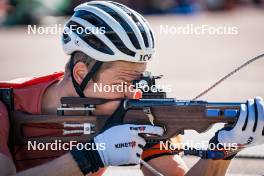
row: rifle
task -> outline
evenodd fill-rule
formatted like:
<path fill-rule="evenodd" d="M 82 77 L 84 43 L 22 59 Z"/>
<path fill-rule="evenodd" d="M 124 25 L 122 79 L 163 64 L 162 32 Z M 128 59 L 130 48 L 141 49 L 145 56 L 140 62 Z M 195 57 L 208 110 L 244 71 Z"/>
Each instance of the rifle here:
<path fill-rule="evenodd" d="M 182 134 L 186 129 L 195 130 L 200 133 L 204 132 L 212 126 L 212 124 L 221 123 L 233 124 L 239 115 L 239 110 L 242 103 L 236 102 L 215 102 L 180 100 L 172 98 L 166 98 L 166 93 L 159 89 L 154 92 L 149 89 L 145 91 L 144 87 L 156 85 L 156 79 L 160 79 L 162 76 L 152 76 L 148 73 L 143 75 L 139 80 L 135 80 L 134 83 L 141 83 L 141 87 L 143 95 L 142 99 L 117 99 L 113 100 L 75 97 L 61 97 L 61 106 L 57 110 L 57 115 L 34 115 L 22 113 L 23 112 L 13 111 L 12 114 L 14 124 L 14 143 L 20 145 L 25 144 L 29 141 L 43 142 L 45 143 L 60 140 L 63 142 L 67 142 L 73 140 L 83 142 L 87 141 L 99 133 L 111 126 L 124 123 L 137 124 L 150 124 L 164 127 L 165 131 L 164 136 L 160 137 L 148 135 L 143 137 L 149 142 L 158 141 L 168 139 L 178 134 Z M 23 136 L 22 128 L 26 125 L 33 126 L 38 126 L 53 125 L 53 128 L 57 128 L 61 129 L 63 133 L 59 136 L 33 137 L 30 138 Z M 120 105 L 114 114 L 107 116 L 94 116 L 93 113 L 97 105 L 100 105 L 110 101 L 116 101 L 120 101 Z"/>

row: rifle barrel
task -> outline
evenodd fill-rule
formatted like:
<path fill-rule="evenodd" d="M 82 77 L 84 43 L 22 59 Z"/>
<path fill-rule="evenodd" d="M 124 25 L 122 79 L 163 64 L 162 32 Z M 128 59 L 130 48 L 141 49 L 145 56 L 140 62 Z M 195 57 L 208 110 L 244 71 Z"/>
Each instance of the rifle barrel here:
<path fill-rule="evenodd" d="M 171 105 L 182 106 L 196 106 L 194 105 L 203 106 L 207 106 L 230 107 L 236 107 L 246 103 L 238 102 L 213 102 L 201 101 L 179 100 L 172 98 L 167 98 L 165 99 L 130 99 L 125 101 L 124 104 L 124 105 L 126 109 L 133 108 L 138 108 L 154 106 L 167 106 Z"/>
<path fill-rule="evenodd" d="M 241 104 L 245 104 L 246 103 L 238 102 L 213 102 L 201 101 L 179 100 L 172 98 L 167 98 L 165 99 L 131 99 L 124 101 L 124 105 L 125 109 L 139 109 L 147 107 L 164 106 L 204 106 L 206 111 L 205 113 L 207 117 L 218 117 L 231 118 L 235 118 L 239 116 L 240 108 Z"/>

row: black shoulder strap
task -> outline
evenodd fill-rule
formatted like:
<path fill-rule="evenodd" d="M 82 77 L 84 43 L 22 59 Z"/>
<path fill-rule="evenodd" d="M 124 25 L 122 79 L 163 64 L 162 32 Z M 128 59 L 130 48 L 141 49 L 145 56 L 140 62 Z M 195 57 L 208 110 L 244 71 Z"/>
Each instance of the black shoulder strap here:
<path fill-rule="evenodd" d="M 127 111 L 124 107 L 124 100 L 121 100 L 119 107 L 115 110 L 113 114 L 108 118 L 104 126 L 100 132 L 101 133 L 113 126 L 122 124 L 126 113 Z"/>

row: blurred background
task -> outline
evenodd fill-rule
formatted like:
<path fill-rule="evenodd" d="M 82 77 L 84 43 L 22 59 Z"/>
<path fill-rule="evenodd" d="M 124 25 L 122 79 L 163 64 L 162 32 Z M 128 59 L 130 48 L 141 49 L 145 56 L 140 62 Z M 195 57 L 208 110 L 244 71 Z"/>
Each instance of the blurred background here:
<path fill-rule="evenodd" d="M 163 74 L 163 78 L 159 83 L 173 87 L 168 97 L 175 97 L 179 99 L 191 99 L 214 82 L 251 58 L 264 52 L 264 0 L 118 0 L 122 3 L 142 13 L 149 21 L 155 33 L 157 41 L 157 52 L 156 57 L 149 65 L 147 69 L 158 75 Z M 80 0 L 0 0 L 0 81 L 14 79 L 20 77 L 27 77 L 38 76 L 62 70 L 69 57 L 64 54 L 60 42 L 60 33 L 38 34 L 28 33 L 28 25 L 40 27 L 63 27 L 64 22 L 72 15 L 74 7 L 86 1 Z M 211 101 L 244 101 L 249 98 L 260 96 L 264 97 L 264 58 L 245 68 L 199 99 Z M 262 166 L 264 162 L 264 146 L 250 148 L 240 153 L 238 158 L 233 161 L 228 175 L 264 175 L 264 170 Z M 207 33 L 199 35 L 184 33 L 166 32 L 165 27 L 173 30 L 178 27 L 183 28 L 190 26 L 198 27 L 203 25 L 218 27 L 235 28 L 237 32 L 232 34 L 212 34 Z M 221 125 L 216 125 L 210 130 L 200 135 L 192 130 L 185 131 L 184 141 L 198 142 L 204 140 L 208 140 Z M 137 167 L 114 167 L 107 170 L 106 175 L 143 175 Z M 189 168 L 199 159 L 195 157 L 183 157 Z"/>
<path fill-rule="evenodd" d="M 230 11 L 239 8 L 247 6 L 251 6 L 259 9 L 263 9 L 264 5 L 264 0 L 143 0 L 116 0 L 144 14 L 187 14 L 198 13 L 202 11 Z M 44 16 L 50 15 L 55 16 L 60 16 L 71 15 L 73 11 L 73 8 L 79 4 L 88 1 L 82 0 L 0 0 L 0 24 L 5 25 L 32 24 L 39 24 Z"/>

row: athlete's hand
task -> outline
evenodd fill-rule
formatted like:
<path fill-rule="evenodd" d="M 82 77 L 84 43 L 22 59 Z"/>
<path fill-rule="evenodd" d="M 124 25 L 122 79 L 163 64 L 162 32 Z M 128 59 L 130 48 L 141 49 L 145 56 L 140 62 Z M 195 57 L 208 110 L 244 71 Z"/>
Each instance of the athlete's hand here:
<path fill-rule="evenodd" d="M 100 143 L 105 143 L 105 150 L 98 150 L 100 156 L 105 166 L 114 166 L 130 164 L 139 164 L 141 153 L 142 155 L 143 149 L 141 149 L 145 146 L 146 142 L 143 138 L 138 135 L 141 134 L 152 134 L 161 136 L 164 132 L 163 128 L 155 126 L 147 125 L 138 125 L 126 124 L 124 125 L 120 125 L 112 127 L 94 138 L 94 142 L 99 144 Z"/>
<path fill-rule="evenodd" d="M 264 144 L 264 101 L 259 97 L 254 99 L 249 99 L 246 104 L 242 104 L 240 110 L 240 115 L 237 121 L 233 126 L 225 127 L 217 132 L 215 136 L 211 139 L 210 143 L 219 144 L 222 146 L 228 147 L 233 146 L 232 150 L 225 150 L 226 158 L 231 159 L 235 156 L 237 152 L 247 147 Z"/>
<path fill-rule="evenodd" d="M 242 147 L 248 147 L 257 145 L 264 144 L 264 104 L 263 100 L 259 97 L 258 97 L 253 100 L 254 99 L 249 99 L 246 104 L 241 105 L 240 115 L 238 120 L 237 122 L 232 129 L 224 129 L 219 131 L 218 136 L 218 141 L 221 143 L 236 143 Z"/>

